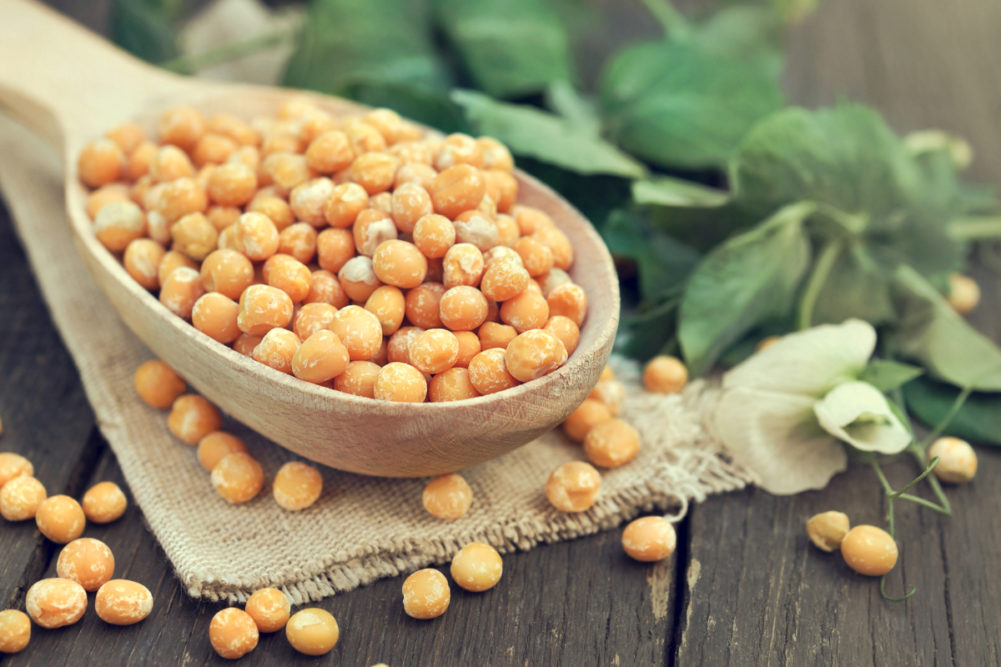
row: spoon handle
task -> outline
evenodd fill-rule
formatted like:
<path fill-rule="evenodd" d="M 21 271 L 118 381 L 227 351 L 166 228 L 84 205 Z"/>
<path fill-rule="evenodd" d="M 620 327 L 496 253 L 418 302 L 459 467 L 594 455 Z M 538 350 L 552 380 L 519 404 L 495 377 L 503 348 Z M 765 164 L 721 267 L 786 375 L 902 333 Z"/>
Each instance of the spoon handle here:
<path fill-rule="evenodd" d="M 0 99 L 0 106 L 8 113 L 58 146 L 69 150 L 101 131 L 130 118 L 147 102 L 175 92 L 186 84 L 182 78 L 145 64 L 57 12 L 32 0 L 1 0 L 0 5 Z"/>

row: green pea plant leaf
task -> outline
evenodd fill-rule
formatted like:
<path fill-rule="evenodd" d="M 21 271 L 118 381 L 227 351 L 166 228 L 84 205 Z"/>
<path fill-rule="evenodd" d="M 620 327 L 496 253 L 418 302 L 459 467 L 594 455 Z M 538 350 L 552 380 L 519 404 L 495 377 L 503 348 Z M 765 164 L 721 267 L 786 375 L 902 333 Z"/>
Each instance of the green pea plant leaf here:
<path fill-rule="evenodd" d="M 433 0 L 434 15 L 438 25 L 459 54 L 462 62 L 476 86 L 496 98 L 511 98 L 539 92 L 552 82 L 569 80 L 571 76 L 569 37 L 557 11 L 545 0 Z"/>
<path fill-rule="evenodd" d="M 903 316 L 891 330 L 892 343 L 902 356 L 920 361 L 933 376 L 963 388 L 991 391 L 1001 391 L 1001 350 L 990 340 L 975 330 L 951 308 L 942 296 L 914 270 L 907 266 L 901 266 L 896 272 L 893 285 Z"/>
<path fill-rule="evenodd" d="M 943 433 L 978 443 L 994 445 L 1001 445 L 1001 394 L 978 392 L 970 395 L 951 419 Z M 927 378 L 920 378 L 903 386 L 903 394 L 912 415 L 925 424 L 932 427 L 945 419 L 954 405 L 961 391 L 952 385 Z"/>
<path fill-rule="evenodd" d="M 809 261 L 810 248 L 803 227 L 803 221 L 816 209 L 812 203 L 798 203 L 782 208 L 758 227 L 729 239 L 709 253 L 696 268 L 689 280 L 680 307 L 680 321 L 678 334 L 682 350 L 693 374 L 702 374 L 728 346 L 764 320 L 789 308 Z"/>
<path fill-rule="evenodd" d="M 860 381 L 868 383 L 884 393 L 892 391 L 923 375 L 924 371 L 919 367 L 888 359 L 875 359 L 866 366 L 859 376 Z"/>
<path fill-rule="evenodd" d="M 451 96 L 453 101 L 464 109 L 467 118 L 477 131 L 497 138 L 507 145 L 513 153 L 527 156 L 584 174 L 605 174 L 630 178 L 641 178 L 646 171 L 643 165 L 602 139 L 586 125 L 528 106 L 498 102 L 483 94 L 465 90 L 454 90 Z"/>
<path fill-rule="evenodd" d="M 393 86 L 396 91 L 407 88 L 423 91 L 439 91 L 440 95 L 434 104 L 445 98 L 450 76 L 440 57 L 436 52 L 430 36 L 430 19 L 416 3 L 391 0 L 369 0 L 359 3 L 348 0 L 312 0 L 297 47 L 287 65 L 283 81 L 285 85 L 315 90 L 334 95 L 350 95 L 354 88 L 360 86 L 369 91 L 377 85 Z"/>

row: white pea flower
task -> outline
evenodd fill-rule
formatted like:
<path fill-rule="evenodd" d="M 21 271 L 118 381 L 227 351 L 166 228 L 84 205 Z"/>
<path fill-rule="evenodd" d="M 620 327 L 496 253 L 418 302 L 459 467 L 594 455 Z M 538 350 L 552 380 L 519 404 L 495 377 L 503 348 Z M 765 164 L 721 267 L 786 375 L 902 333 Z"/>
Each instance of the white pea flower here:
<path fill-rule="evenodd" d="M 842 441 L 860 450 L 894 454 L 909 445 L 911 434 L 894 413 L 884 395 L 871 385 L 856 380 L 872 356 L 877 336 L 871 324 L 852 319 L 838 325 L 823 325 L 786 336 L 723 375 L 721 396 L 713 417 L 716 433 L 737 462 L 755 474 L 761 487 L 772 493 L 784 495 L 824 487 L 833 476 L 847 467 L 847 455 Z"/>

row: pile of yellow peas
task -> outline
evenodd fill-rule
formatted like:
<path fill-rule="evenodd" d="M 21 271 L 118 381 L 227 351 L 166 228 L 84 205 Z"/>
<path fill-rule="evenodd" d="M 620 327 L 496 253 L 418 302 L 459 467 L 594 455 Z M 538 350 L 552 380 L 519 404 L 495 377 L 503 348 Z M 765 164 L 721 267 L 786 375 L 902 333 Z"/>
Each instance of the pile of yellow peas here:
<path fill-rule="evenodd" d="M 23 456 L 10 452 L 0 452 L 0 516 L 12 523 L 34 519 L 41 534 L 54 543 L 65 545 L 58 555 L 56 566 L 57 577 L 43 579 L 34 583 L 26 593 L 25 612 L 14 609 L 0 610 L 0 653 L 17 653 L 27 646 L 31 637 L 31 622 L 47 630 L 75 624 L 83 617 L 88 606 L 88 593 L 95 593 L 94 608 L 99 618 L 111 625 L 132 625 L 145 619 L 152 611 L 153 597 L 150 591 L 140 583 L 123 579 L 114 579 L 115 560 L 111 549 L 99 540 L 82 536 L 88 522 L 102 524 L 116 520 L 125 512 L 128 502 L 121 488 L 113 482 L 100 482 L 86 492 L 80 502 L 66 495 L 48 496 L 45 486 L 34 476 L 34 465 Z"/>
<path fill-rule="evenodd" d="M 150 360 L 140 366 L 134 374 L 134 386 L 141 399 L 152 407 L 171 410 L 166 421 L 172 434 L 188 445 L 197 445 L 197 458 L 204 469 L 210 472 L 212 485 L 221 497 L 231 504 L 245 503 L 256 497 L 264 486 L 264 471 L 258 461 L 252 457 L 241 438 L 222 430 L 222 416 L 217 407 L 199 395 L 186 393 L 187 385 L 174 370 L 162 361 Z M 274 500 L 284 509 L 294 511 L 303 510 L 311 506 L 319 499 L 323 489 L 323 477 L 317 468 L 302 462 L 293 461 L 285 464 L 276 473 L 272 486 Z"/>
<path fill-rule="evenodd" d="M 575 351 L 587 310 L 586 293 L 567 275 L 575 254 L 569 240 L 544 211 L 516 204 L 518 189 L 511 153 L 495 139 L 458 134 L 433 136 L 386 108 L 351 117 L 334 117 L 306 99 L 293 99 L 281 106 L 276 117 L 246 121 L 227 113 L 208 117 L 189 107 L 170 108 L 160 117 L 156 142 L 137 124 L 123 124 L 85 146 L 78 158 L 78 175 L 91 190 L 86 206 L 101 244 L 120 257 L 128 273 L 171 311 L 213 339 L 281 372 L 344 392 L 383 400 L 411 402 L 460 400 L 500 391 L 553 372 Z"/>

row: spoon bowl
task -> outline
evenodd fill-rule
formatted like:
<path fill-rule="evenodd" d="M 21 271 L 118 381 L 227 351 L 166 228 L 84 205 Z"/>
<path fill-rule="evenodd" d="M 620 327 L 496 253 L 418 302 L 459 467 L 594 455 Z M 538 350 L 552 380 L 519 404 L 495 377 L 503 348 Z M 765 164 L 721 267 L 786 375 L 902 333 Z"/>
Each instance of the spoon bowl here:
<path fill-rule="evenodd" d="M 588 294 L 589 310 L 578 346 L 565 365 L 549 375 L 502 392 L 456 402 L 411 404 L 367 399 L 309 383 L 267 367 L 215 341 L 171 313 L 128 275 L 117 257 L 98 243 L 85 210 L 87 192 L 77 176 L 76 157 L 84 145 L 118 123 L 133 121 L 152 131 L 160 111 L 184 103 L 209 115 L 226 111 L 245 117 L 274 114 L 289 97 L 309 96 L 322 108 L 339 115 L 362 114 L 367 108 L 345 100 L 295 90 L 212 82 L 176 76 L 141 63 L 53 11 L 26 0 L 5 0 L 0 10 L 0 60 L 19 66 L 0 69 L 0 105 L 60 147 L 64 165 L 67 214 L 77 251 L 124 322 L 159 357 L 179 372 L 194 388 L 234 418 L 296 454 L 338 469 L 377 476 L 418 477 L 456 471 L 501 455 L 534 439 L 563 420 L 589 394 L 608 358 L 618 322 L 619 300 L 617 279 L 611 257 L 595 230 L 573 207 L 547 187 L 520 171 L 518 202 L 546 211 L 574 245 L 575 259 L 570 275 Z"/>

